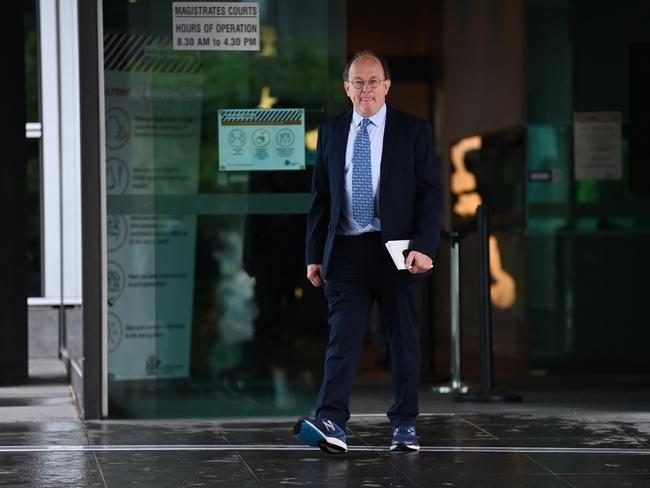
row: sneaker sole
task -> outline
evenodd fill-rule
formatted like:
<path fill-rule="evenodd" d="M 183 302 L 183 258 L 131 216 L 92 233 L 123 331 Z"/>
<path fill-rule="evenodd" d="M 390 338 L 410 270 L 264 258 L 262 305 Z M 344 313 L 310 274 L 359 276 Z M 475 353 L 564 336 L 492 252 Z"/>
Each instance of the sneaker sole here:
<path fill-rule="evenodd" d="M 347 452 L 347 445 L 342 441 L 336 438 L 326 436 L 310 422 L 306 420 L 299 420 L 294 426 L 294 437 L 301 442 L 312 447 L 317 447 L 327 453 L 333 454 Z"/>
<path fill-rule="evenodd" d="M 420 446 L 407 445 L 402 443 L 396 445 L 392 445 L 390 448 L 390 452 L 417 452 L 420 450 Z"/>

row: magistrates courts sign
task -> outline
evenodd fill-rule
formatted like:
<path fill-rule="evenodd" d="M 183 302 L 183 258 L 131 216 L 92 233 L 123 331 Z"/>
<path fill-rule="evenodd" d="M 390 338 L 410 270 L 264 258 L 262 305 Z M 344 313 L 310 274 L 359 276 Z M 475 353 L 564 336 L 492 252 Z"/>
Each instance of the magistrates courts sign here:
<path fill-rule="evenodd" d="M 175 50 L 195 51 L 199 50 L 248 51 L 256 51 L 260 50 L 259 35 L 259 17 L 260 13 L 259 4 L 254 2 L 173 2 L 173 45 Z"/>

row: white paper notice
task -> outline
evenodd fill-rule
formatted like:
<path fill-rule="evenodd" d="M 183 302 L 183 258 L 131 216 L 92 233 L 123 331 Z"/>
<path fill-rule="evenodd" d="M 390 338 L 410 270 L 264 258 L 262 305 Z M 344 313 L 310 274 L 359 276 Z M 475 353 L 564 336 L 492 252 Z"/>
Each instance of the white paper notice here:
<path fill-rule="evenodd" d="M 574 114 L 574 140 L 575 180 L 595 179 L 597 180 L 618 179 L 622 178 L 621 112 L 582 112 Z"/>
<path fill-rule="evenodd" d="M 259 33 L 259 22 L 260 10 L 258 2 L 172 2 L 173 14 L 173 42 L 174 50 L 196 51 L 200 50 L 215 51 L 256 51 L 260 50 Z"/>

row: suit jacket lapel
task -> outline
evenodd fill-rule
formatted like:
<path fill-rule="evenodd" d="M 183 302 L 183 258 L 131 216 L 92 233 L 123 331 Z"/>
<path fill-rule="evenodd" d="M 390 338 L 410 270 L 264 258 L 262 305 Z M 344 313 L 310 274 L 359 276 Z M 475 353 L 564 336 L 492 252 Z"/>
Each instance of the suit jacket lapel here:
<path fill-rule="evenodd" d="M 334 148 L 336 148 L 335 159 L 336 174 L 337 180 L 336 180 L 338 188 L 342 191 L 344 187 L 344 175 L 346 152 L 351 120 L 352 116 L 352 111 L 347 111 L 336 128 L 335 141 Z"/>
<path fill-rule="evenodd" d="M 382 152 L 382 157 L 380 165 L 380 180 L 379 191 L 380 199 L 386 184 L 388 183 L 389 178 L 383 176 L 389 174 L 388 169 L 393 157 L 394 150 L 396 145 L 397 133 L 396 113 L 388 104 L 385 124 L 383 145 Z"/>
<path fill-rule="evenodd" d="M 329 173 L 331 187 L 332 185 L 334 202 L 333 215 L 331 215 L 331 225 L 335 228 L 338 222 L 339 216 L 342 206 L 345 184 L 344 180 L 345 176 L 345 161 L 347 144 L 350 128 L 350 123 L 352 115 L 351 109 L 343 115 L 335 126 L 332 136 L 332 158 Z"/>

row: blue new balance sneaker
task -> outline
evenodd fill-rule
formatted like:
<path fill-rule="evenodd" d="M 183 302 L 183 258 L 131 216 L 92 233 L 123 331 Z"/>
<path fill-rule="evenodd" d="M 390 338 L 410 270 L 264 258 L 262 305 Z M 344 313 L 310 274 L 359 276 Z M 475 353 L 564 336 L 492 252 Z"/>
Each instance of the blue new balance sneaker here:
<path fill-rule="evenodd" d="M 293 429 L 294 437 L 301 442 L 312 447 L 318 447 L 323 451 L 329 453 L 338 453 L 347 452 L 346 436 L 344 431 L 336 424 L 333 421 L 324 419 L 314 419 L 305 417 L 301 417 L 295 424 Z"/>
<path fill-rule="evenodd" d="M 390 449 L 391 452 L 412 452 L 419 451 L 420 447 L 418 439 L 416 435 L 416 430 L 414 426 L 399 426 L 393 429 L 391 446 Z"/>

